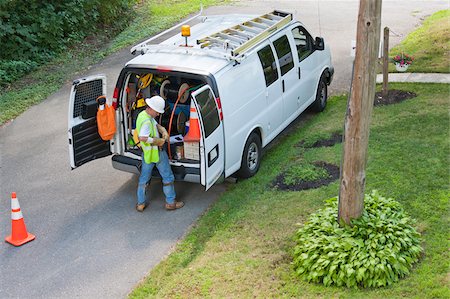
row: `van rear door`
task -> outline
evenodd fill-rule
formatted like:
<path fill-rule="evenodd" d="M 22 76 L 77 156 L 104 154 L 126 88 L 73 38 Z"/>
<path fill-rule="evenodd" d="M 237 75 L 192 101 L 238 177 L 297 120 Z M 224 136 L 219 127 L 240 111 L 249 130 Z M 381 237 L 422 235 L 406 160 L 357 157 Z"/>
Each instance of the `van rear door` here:
<path fill-rule="evenodd" d="M 213 91 L 209 85 L 206 85 L 192 93 L 192 98 L 195 106 L 198 113 L 202 137 L 200 145 L 200 168 L 201 184 L 205 186 L 205 190 L 208 190 L 221 176 L 224 172 L 224 138 L 222 118 L 219 106 L 219 99 L 216 98 Z"/>
<path fill-rule="evenodd" d="M 103 141 L 98 133 L 96 114 L 97 110 L 97 105 L 96 100 L 99 96 L 106 95 L 106 77 L 103 75 L 97 75 L 79 79 L 74 81 L 71 91 L 69 103 L 68 122 L 68 131 L 70 163 L 72 169 L 95 159 L 111 155 L 110 141 Z"/>

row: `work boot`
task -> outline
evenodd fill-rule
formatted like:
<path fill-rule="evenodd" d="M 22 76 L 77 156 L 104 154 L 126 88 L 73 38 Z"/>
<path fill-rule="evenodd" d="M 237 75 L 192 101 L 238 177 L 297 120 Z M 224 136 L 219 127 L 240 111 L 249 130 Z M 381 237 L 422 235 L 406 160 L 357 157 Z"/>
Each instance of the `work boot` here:
<path fill-rule="evenodd" d="M 145 203 L 141 204 L 137 204 L 136 206 L 136 210 L 139 212 L 143 212 L 144 210 L 147 206 L 147 204 Z"/>
<path fill-rule="evenodd" d="M 171 204 L 166 203 L 165 206 L 166 210 L 175 210 L 183 207 L 184 206 L 184 202 L 180 201 L 177 201 Z"/>

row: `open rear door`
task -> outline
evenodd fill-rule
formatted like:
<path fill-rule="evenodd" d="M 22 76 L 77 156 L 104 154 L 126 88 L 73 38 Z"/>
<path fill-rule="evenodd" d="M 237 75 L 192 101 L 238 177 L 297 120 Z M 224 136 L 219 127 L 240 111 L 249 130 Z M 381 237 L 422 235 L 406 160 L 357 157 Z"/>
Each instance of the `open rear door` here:
<path fill-rule="evenodd" d="M 95 159 L 111 155 L 110 142 L 102 140 L 98 133 L 96 114 L 97 112 L 97 106 L 96 99 L 102 95 L 106 95 L 106 77 L 103 75 L 97 75 L 75 80 L 73 83 L 70 96 L 68 118 L 68 134 L 69 144 L 70 164 L 73 169 Z"/>
<path fill-rule="evenodd" d="M 205 190 L 208 190 L 221 176 L 224 172 L 224 136 L 223 125 L 219 110 L 218 101 L 209 85 L 206 85 L 192 93 L 192 97 L 198 113 L 202 138 L 200 145 L 200 166 L 201 184 L 205 186 Z"/>

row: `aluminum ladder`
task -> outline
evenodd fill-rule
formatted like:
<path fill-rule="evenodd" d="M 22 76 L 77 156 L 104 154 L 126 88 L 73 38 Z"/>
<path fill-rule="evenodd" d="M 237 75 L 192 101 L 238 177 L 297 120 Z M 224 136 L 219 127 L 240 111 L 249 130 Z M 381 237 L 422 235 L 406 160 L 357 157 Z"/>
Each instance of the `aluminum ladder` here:
<path fill-rule="evenodd" d="M 274 32 L 289 24 L 292 20 L 292 14 L 275 10 L 274 12 L 268 13 L 232 27 L 213 34 L 201 39 L 197 40 L 197 44 L 202 48 L 222 47 L 226 50 L 231 49 L 231 56 L 234 58 L 241 55 L 268 37 Z"/>

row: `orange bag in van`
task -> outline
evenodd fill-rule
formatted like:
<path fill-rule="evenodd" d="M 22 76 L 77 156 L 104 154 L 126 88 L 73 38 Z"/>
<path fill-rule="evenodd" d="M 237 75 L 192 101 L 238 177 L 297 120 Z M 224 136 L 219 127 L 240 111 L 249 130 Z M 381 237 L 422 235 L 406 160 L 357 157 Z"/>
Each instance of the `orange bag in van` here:
<path fill-rule="evenodd" d="M 106 103 L 106 96 L 101 96 L 96 99 L 99 105 L 97 113 L 97 122 L 98 132 L 101 138 L 105 141 L 111 140 L 116 132 L 115 117 L 115 109 L 111 106 Z M 103 105 L 104 109 L 99 108 Z"/>

